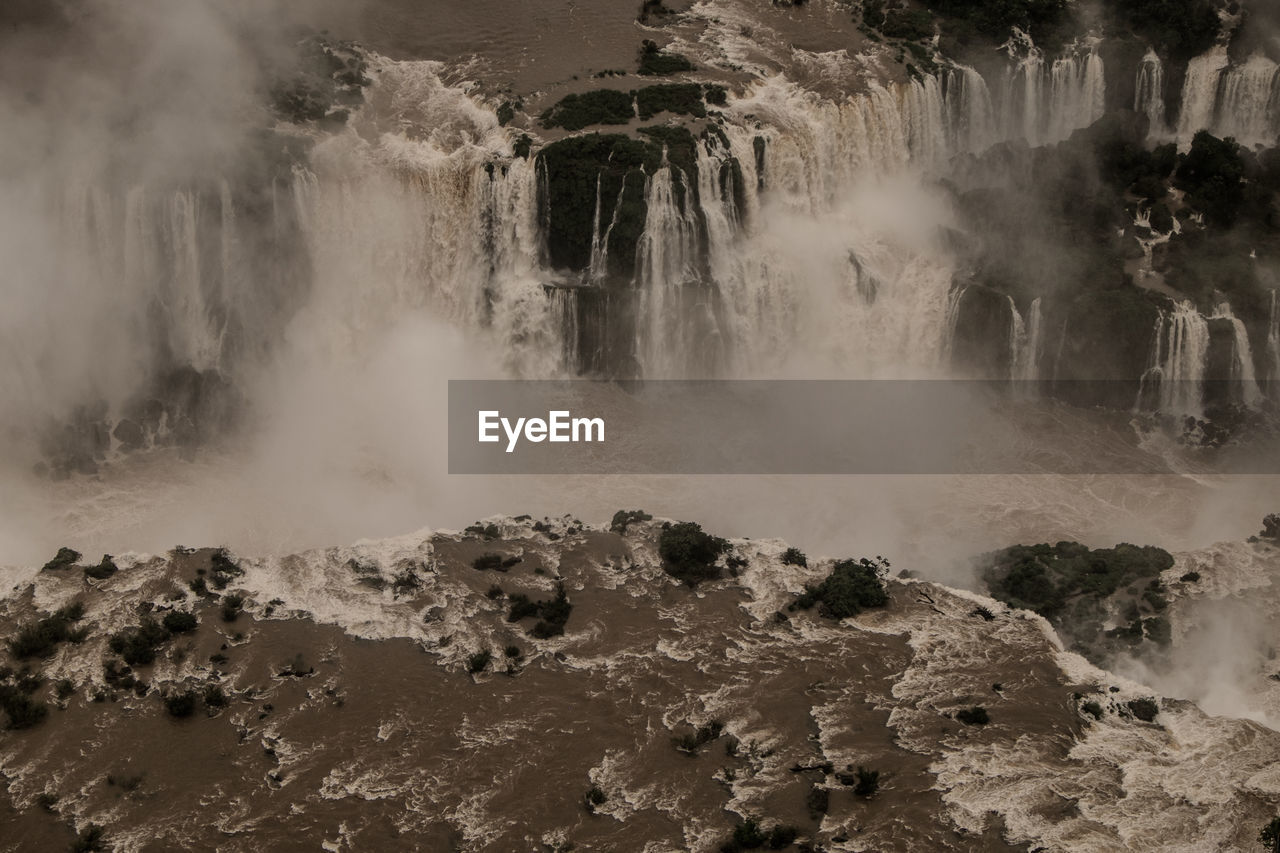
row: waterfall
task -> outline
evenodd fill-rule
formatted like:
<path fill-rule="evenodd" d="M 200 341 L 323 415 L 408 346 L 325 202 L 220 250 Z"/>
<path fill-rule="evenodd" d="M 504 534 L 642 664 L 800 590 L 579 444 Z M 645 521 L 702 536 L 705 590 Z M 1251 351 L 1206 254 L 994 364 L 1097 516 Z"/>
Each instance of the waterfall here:
<path fill-rule="evenodd" d="M 1030 46 L 1025 55 L 1015 61 L 1006 75 L 1003 108 L 1006 139 L 1021 138 L 1033 146 L 1057 143 L 1068 138 L 1073 131 L 1089 126 L 1102 117 L 1105 110 L 1105 70 L 1102 58 L 1094 48 L 1082 56 L 1073 52 L 1054 60 L 1048 68 L 1039 49 Z"/>
<path fill-rule="evenodd" d="M 1138 70 L 1135 87 L 1134 111 L 1147 116 L 1149 123 L 1148 137 L 1153 140 L 1163 138 L 1166 133 L 1163 68 L 1161 60 L 1154 50 L 1149 49 L 1143 58 Z"/>
<path fill-rule="evenodd" d="M 1233 329 L 1233 354 L 1230 379 L 1240 388 L 1240 400 L 1244 405 L 1253 407 L 1260 403 L 1262 395 L 1256 380 L 1254 363 L 1247 330 L 1242 320 L 1235 317 L 1228 302 L 1222 302 L 1213 314 L 1213 319 L 1224 319 L 1231 322 Z"/>
<path fill-rule="evenodd" d="M 936 166 L 946 161 L 949 152 L 948 136 L 942 85 L 938 77 L 930 75 L 897 88 L 900 96 L 903 133 L 914 162 L 927 167 Z"/>
<path fill-rule="evenodd" d="M 1269 379 L 1273 382 L 1280 382 L 1280 312 L 1277 307 L 1277 289 L 1272 289 L 1270 293 L 1270 306 L 1268 336 L 1268 349 L 1271 359 L 1270 375 Z"/>
<path fill-rule="evenodd" d="M 1215 135 L 1223 137 L 1232 136 L 1246 146 L 1259 145 L 1274 146 L 1280 133 L 1280 113 L 1276 109 L 1277 100 L 1280 96 L 1280 66 L 1262 54 L 1254 54 L 1242 65 L 1230 68 L 1222 74 L 1218 101 L 1215 110 L 1213 128 Z"/>
<path fill-rule="evenodd" d="M 1216 111 L 1219 82 L 1230 61 L 1225 47 L 1216 46 L 1208 52 L 1189 61 L 1184 84 L 1177 136 L 1180 145 L 1188 146 L 1195 133 L 1202 129 L 1213 129 Z"/>
<path fill-rule="evenodd" d="M 1168 414 L 1189 415 L 1203 415 L 1203 383 L 1206 371 L 1209 343 L 1208 323 L 1189 301 L 1180 301 L 1170 315 L 1161 314 L 1159 335 L 1165 335 L 1161 350 L 1157 350 L 1160 385 L 1160 410 Z"/>
<path fill-rule="evenodd" d="M 1009 297 L 1011 316 L 1010 343 L 1011 360 L 1010 377 L 1016 381 L 1035 381 L 1039 375 L 1039 361 L 1041 353 L 1041 297 L 1036 297 L 1031 303 L 1026 321 L 1020 316 L 1013 298 Z"/>
<path fill-rule="evenodd" d="M 981 152 L 996 142 L 995 115 L 990 93 L 985 80 L 974 68 L 964 66 L 947 69 L 944 78 L 944 100 L 949 148 L 954 153 Z"/>
<path fill-rule="evenodd" d="M 701 289 L 698 273 L 700 243 L 697 220 L 690 205 L 682 205 L 679 198 L 690 199 L 691 190 L 682 171 L 672 167 L 664 158 L 663 164 L 646 182 L 647 215 L 637 249 L 637 284 L 640 294 L 639 351 L 642 373 L 647 378 L 670 378 L 711 373 L 707 348 L 719 344 L 706 324 L 708 306 L 694 295 Z M 691 306 L 687 297 L 695 299 Z"/>

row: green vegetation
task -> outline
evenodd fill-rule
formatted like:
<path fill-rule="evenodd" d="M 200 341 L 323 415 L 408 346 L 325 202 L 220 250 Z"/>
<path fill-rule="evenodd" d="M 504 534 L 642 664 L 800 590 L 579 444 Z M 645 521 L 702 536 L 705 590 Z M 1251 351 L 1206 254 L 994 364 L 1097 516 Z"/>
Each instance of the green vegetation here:
<path fill-rule="evenodd" d="M 1219 139 L 1206 131 L 1199 131 L 1194 135 L 1190 151 L 1180 159 L 1173 185 L 1186 193 L 1187 203 L 1204 214 L 1206 222 L 1225 228 L 1232 227 L 1240 215 L 1245 199 L 1245 164 L 1240 146 L 1231 138 Z"/>
<path fill-rule="evenodd" d="M 1197 582 L 1201 579 L 1201 575 L 1196 571 L 1193 570 L 1185 573 L 1179 577 L 1179 581 L 1186 583 L 1193 583 Z"/>
<path fill-rule="evenodd" d="M 109 649 L 119 655 L 128 666 L 150 665 L 155 659 L 157 649 L 170 638 L 170 632 L 149 616 L 143 618 L 137 627 L 125 629 L 111 636 L 108 643 Z"/>
<path fill-rule="evenodd" d="M 72 625 L 83 617 L 84 607 L 82 603 L 76 602 L 59 609 L 52 615 L 20 627 L 17 634 L 7 642 L 10 653 L 19 660 L 35 657 L 43 658 L 51 656 L 62 642 L 82 642 L 87 635 L 87 629 L 73 629 Z"/>
<path fill-rule="evenodd" d="M 166 696 L 163 700 L 168 713 L 175 718 L 184 718 L 192 715 L 196 707 L 197 698 L 194 691 L 187 690 L 173 693 Z"/>
<path fill-rule="evenodd" d="M 1114 548 L 1092 550 L 1075 542 L 1060 542 L 1056 545 L 1015 546 L 986 556 L 987 567 L 982 575 L 993 596 L 1011 606 L 1031 610 L 1051 619 L 1062 611 L 1070 600 L 1081 596 L 1104 598 L 1136 581 L 1154 578 L 1173 565 L 1173 557 L 1167 552 L 1156 547 L 1121 544 Z"/>
<path fill-rule="evenodd" d="M 793 606 L 806 610 L 819 603 L 822 615 L 838 620 L 855 616 L 864 609 L 885 606 L 888 602 L 888 597 L 884 584 L 890 565 L 884 558 L 878 556 L 873 560 L 862 558 L 858 560 L 848 559 L 837 562 L 828 577 L 819 585 L 806 587 L 806 592 L 797 599 Z"/>
<path fill-rule="evenodd" d="M 1207 50 L 1215 43 L 1221 28 L 1221 23 L 1212 0 L 1111 0 L 1111 5 L 1118 22 L 1152 45 L 1161 55 L 1184 61 Z"/>
<path fill-rule="evenodd" d="M 830 803 L 830 793 L 828 789 L 820 785 L 813 785 L 806 796 L 806 805 L 811 819 L 817 821 L 828 812 Z"/>
<path fill-rule="evenodd" d="M 224 596 L 221 609 L 221 616 L 224 622 L 233 622 L 237 620 L 239 616 L 243 611 L 244 597 L 238 594 L 231 594 Z"/>
<path fill-rule="evenodd" d="M 702 87 L 695 83 L 675 83 L 645 87 L 635 92 L 635 102 L 639 117 L 643 120 L 647 120 L 665 111 L 677 114 L 706 117 L 706 110 L 702 97 Z"/>
<path fill-rule="evenodd" d="M 854 794 L 865 799 L 871 799 L 878 791 L 880 774 L 879 770 L 869 769 L 859 765 L 856 770 L 854 789 Z"/>
<path fill-rule="evenodd" d="M 685 57 L 679 54 L 663 52 L 652 40 L 645 40 L 640 51 L 638 73 L 647 76 L 658 76 L 695 70 L 693 64 Z"/>
<path fill-rule="evenodd" d="M 477 570 L 503 570 L 503 558 L 500 554 L 492 553 L 486 553 L 472 560 L 472 567 Z"/>
<path fill-rule="evenodd" d="M 533 601 L 523 594 L 514 594 L 510 598 L 511 605 L 507 622 L 517 622 L 526 618 L 541 617 L 529 632 L 538 639 L 546 639 L 563 634 L 565 625 L 572 611 L 572 605 L 569 601 L 563 583 L 558 585 L 556 597 L 549 601 Z"/>
<path fill-rule="evenodd" d="M 700 582 L 720 578 L 721 569 L 715 563 L 729 547 L 727 541 L 704 532 L 699 524 L 691 522 L 681 522 L 664 529 L 659 539 L 659 554 L 663 562 L 663 568 L 670 575 L 692 587 Z"/>
<path fill-rule="evenodd" d="M 794 826 L 778 824 L 766 833 L 757 818 L 748 818 L 736 825 L 729 839 L 720 846 L 721 853 L 740 853 L 744 851 L 764 849 L 781 850 L 793 844 L 800 833 Z"/>
<path fill-rule="evenodd" d="M 801 551 L 794 547 L 789 547 L 782 555 L 781 562 L 785 565 L 792 565 L 804 567 L 808 566 L 807 556 Z"/>
<path fill-rule="evenodd" d="M 1080 708 L 1083 712 L 1088 714 L 1096 720 L 1101 720 L 1103 713 L 1103 709 L 1100 703 L 1095 700 L 1091 700 L 1082 704 Z"/>
<path fill-rule="evenodd" d="M 717 720 L 713 720 L 708 723 L 698 727 L 693 732 L 672 738 L 677 750 L 693 755 L 704 745 L 720 737 L 723 732 L 723 723 Z"/>
<path fill-rule="evenodd" d="M 7 682 L 0 684 L 0 710 L 3 710 L 7 718 L 6 729 L 17 730 L 30 728 L 41 722 L 47 715 L 48 709 L 44 703 L 33 698 L 32 694 L 38 684 L 25 683 L 11 684 Z"/>
<path fill-rule="evenodd" d="M 1159 712 L 1159 706 L 1156 700 L 1148 697 L 1132 700 L 1126 703 L 1127 708 L 1134 717 L 1145 722 L 1153 722 Z"/>
<path fill-rule="evenodd" d="M 105 830 L 100 826 L 92 823 L 82 830 L 70 847 L 71 853 L 95 853 L 106 850 L 105 841 Z"/>
<path fill-rule="evenodd" d="M 100 579 L 105 579 L 110 577 L 115 574 L 118 570 L 117 566 L 110 555 L 104 555 L 99 564 L 95 566 L 85 566 L 84 573 L 87 578 Z"/>
<path fill-rule="evenodd" d="M 206 686 L 203 696 L 204 703 L 211 708 L 220 708 L 224 707 L 228 704 L 228 700 L 221 686 L 214 684 Z"/>
<path fill-rule="evenodd" d="M 608 798 L 604 791 L 598 786 L 591 786 L 584 795 L 584 806 L 589 813 L 594 813 L 597 807 L 607 802 Z"/>
<path fill-rule="evenodd" d="M 1259 843 L 1263 845 L 1269 853 L 1280 853 L 1280 816 L 1276 816 L 1267 824 L 1261 829 L 1258 839 Z"/>
<path fill-rule="evenodd" d="M 881 15 L 883 22 L 880 29 L 884 36 L 890 38 L 917 41 L 932 38 L 935 32 L 932 16 L 925 9 L 895 9 Z"/>
<path fill-rule="evenodd" d="M 592 125 L 608 125 L 627 124 L 635 115 L 633 94 L 609 89 L 601 89 L 579 94 L 569 94 L 541 114 L 540 121 L 544 128 L 562 128 L 569 131 L 580 130 Z"/>
<path fill-rule="evenodd" d="M 1003 42 L 1010 36 L 1012 28 L 1017 27 L 1030 34 L 1037 43 L 1043 45 L 1054 38 L 1069 20 L 1069 6 L 1066 0 L 923 0 L 925 6 L 946 18 L 943 22 L 944 31 L 962 43 L 967 43 L 975 39 Z"/>
<path fill-rule="evenodd" d="M 652 519 L 652 516 L 642 510 L 618 510 L 611 519 L 610 531 L 624 536 L 630 524 L 638 522 L 648 521 Z"/>
<path fill-rule="evenodd" d="M 61 547 L 54 558 L 42 566 L 42 571 L 54 571 L 66 568 L 74 564 L 79 560 L 81 556 L 80 552 L 74 550 L 66 547 Z"/>
<path fill-rule="evenodd" d="M 171 633 L 176 634 L 190 633 L 196 630 L 198 626 L 198 620 L 194 613 L 179 611 L 172 611 L 164 615 L 162 621 L 163 627 Z"/>
<path fill-rule="evenodd" d="M 954 718 L 965 725 L 974 726 L 979 726 L 989 724 L 989 715 L 986 709 L 981 706 L 975 706 L 957 711 Z"/>
<path fill-rule="evenodd" d="M 485 670 L 491 661 L 492 655 L 490 651 L 486 649 L 472 654 L 467 658 L 467 669 L 470 674 L 477 674 Z"/>

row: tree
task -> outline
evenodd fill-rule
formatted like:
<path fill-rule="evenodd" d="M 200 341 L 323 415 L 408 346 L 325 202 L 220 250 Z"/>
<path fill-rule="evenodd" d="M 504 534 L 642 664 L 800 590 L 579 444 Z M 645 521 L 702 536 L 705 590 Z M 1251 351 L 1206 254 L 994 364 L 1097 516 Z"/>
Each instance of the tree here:
<path fill-rule="evenodd" d="M 702 580 L 712 580 L 720 577 L 720 569 L 715 562 L 728 548 L 728 541 L 708 534 L 697 523 L 682 522 L 665 529 L 661 535 L 659 543 L 659 551 L 665 572 L 693 587 Z"/>
<path fill-rule="evenodd" d="M 1280 853 L 1280 815 L 1272 819 L 1261 831 L 1259 835 L 1259 841 L 1266 849 L 1270 853 Z"/>

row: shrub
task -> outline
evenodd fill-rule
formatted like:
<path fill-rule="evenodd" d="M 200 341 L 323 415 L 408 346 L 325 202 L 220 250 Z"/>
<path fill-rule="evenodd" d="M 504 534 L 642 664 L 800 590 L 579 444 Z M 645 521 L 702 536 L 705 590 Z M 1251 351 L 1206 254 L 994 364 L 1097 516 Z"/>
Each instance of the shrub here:
<path fill-rule="evenodd" d="M 540 122 L 547 129 L 559 127 L 569 131 L 576 131 L 591 125 L 627 124 L 635 115 L 632 94 L 608 89 L 602 89 L 584 93 L 567 95 L 540 116 Z"/>
<path fill-rule="evenodd" d="M 55 693 L 60 700 L 65 700 L 75 693 L 75 686 L 73 682 L 65 678 L 59 680 L 55 686 Z"/>
<path fill-rule="evenodd" d="M 697 728 L 691 733 L 674 738 L 674 743 L 679 750 L 693 755 L 704 745 L 718 738 L 723 732 L 723 723 L 717 720 L 713 720 Z"/>
<path fill-rule="evenodd" d="M 1201 575 L 1197 572 L 1193 570 L 1186 573 L 1180 576 L 1179 580 L 1185 583 L 1193 583 L 1197 582 L 1201 579 Z"/>
<path fill-rule="evenodd" d="M 83 617 L 84 608 L 82 603 L 77 602 L 59 609 L 52 615 L 20 627 L 17 633 L 7 644 L 11 654 L 18 659 L 24 659 L 32 657 L 47 657 L 53 654 L 59 644 L 68 640 L 83 641 L 84 635 L 72 630 L 71 625 Z"/>
<path fill-rule="evenodd" d="M 784 849 L 794 843 L 799 834 L 796 827 L 788 825 L 779 824 L 774 826 L 770 832 L 766 843 L 768 848 L 775 850 L 779 850 Z"/>
<path fill-rule="evenodd" d="M 219 708 L 224 707 L 229 703 L 226 696 L 220 685 L 213 684 L 206 687 L 203 696 L 204 703 L 211 708 Z"/>
<path fill-rule="evenodd" d="M 649 76 L 664 75 L 695 70 L 693 64 L 685 57 L 679 54 L 663 52 L 652 40 L 645 40 L 640 52 L 638 74 Z"/>
<path fill-rule="evenodd" d="M 652 520 L 652 516 L 642 510 L 619 510 L 614 515 L 611 521 L 610 527 L 610 531 L 624 536 L 630 524 L 637 522 Z"/>
<path fill-rule="evenodd" d="M 136 628 L 122 630 L 111 637 L 108 644 L 110 649 L 121 657 L 130 666 L 148 665 L 154 661 L 158 647 L 168 640 L 170 636 L 169 632 L 152 618 L 146 616 Z"/>
<path fill-rule="evenodd" d="M 489 650 L 482 650 L 469 656 L 467 661 L 468 667 L 468 672 L 472 674 L 477 674 L 483 671 L 489 665 L 492 655 Z"/>
<path fill-rule="evenodd" d="M 62 569 L 71 566 L 79 560 L 81 556 L 80 552 L 74 550 L 66 547 L 61 547 L 54 558 L 42 566 L 42 571 L 53 571 Z"/>
<path fill-rule="evenodd" d="M 34 699 L 29 695 L 29 691 L 7 684 L 0 684 L 0 710 L 4 711 L 8 719 L 7 728 L 14 730 L 26 729 L 35 726 L 47 716 L 47 708 L 44 703 Z"/>
<path fill-rule="evenodd" d="M 636 108 L 641 119 L 647 120 L 664 111 L 679 114 L 690 115 L 701 118 L 706 116 L 706 110 L 702 98 L 702 90 L 700 85 L 693 83 L 664 84 L 642 88 L 635 93 Z"/>
<path fill-rule="evenodd" d="M 812 819 L 817 820 L 828 812 L 829 808 L 829 791 L 825 788 L 819 785 L 814 785 L 810 790 L 806 796 L 806 806 Z"/>
<path fill-rule="evenodd" d="M 1159 711 L 1159 705 L 1154 699 L 1149 697 L 1132 700 L 1126 703 L 1129 710 L 1134 717 L 1145 722 L 1153 722 Z"/>
<path fill-rule="evenodd" d="M 486 553 L 473 560 L 472 565 L 473 569 L 480 570 L 496 570 L 501 571 L 505 570 L 503 566 L 503 559 L 500 554 L 492 553 Z"/>
<path fill-rule="evenodd" d="M 504 650 L 504 655 L 510 659 L 517 659 L 521 657 L 523 653 L 519 647 L 514 645 L 507 645 Z"/>
<path fill-rule="evenodd" d="M 707 84 L 704 88 L 704 97 L 707 103 L 716 106 L 723 106 L 727 105 L 728 91 L 725 86 L 714 84 Z"/>
<path fill-rule="evenodd" d="M 926 11 L 922 9 L 911 9 L 909 10 L 894 10 L 884 17 L 884 21 L 880 29 L 885 36 L 913 41 L 929 39 L 934 36 L 934 28 L 932 16 Z"/>
<path fill-rule="evenodd" d="M 172 611 L 164 615 L 162 621 L 163 627 L 173 634 L 189 633 L 196 630 L 198 626 L 198 619 L 193 613 L 180 611 Z"/>
<path fill-rule="evenodd" d="M 104 831 L 102 827 L 92 823 L 82 830 L 70 847 L 71 853 L 92 853 L 105 850 Z"/>
<path fill-rule="evenodd" d="M 741 850 L 757 849 L 763 846 L 768 840 L 758 821 L 753 818 L 748 818 L 736 826 L 729 841 L 721 849 L 727 853 L 734 853 Z"/>
<path fill-rule="evenodd" d="M 665 572 L 691 586 L 705 580 L 712 580 L 720 577 L 720 570 L 715 561 L 728 549 L 728 541 L 704 532 L 698 523 L 683 522 L 671 526 L 662 532 L 659 543 L 659 552 Z"/>
<path fill-rule="evenodd" d="M 491 600 L 495 600 L 501 598 L 505 595 L 504 591 L 501 586 L 495 584 L 490 586 L 490 587 L 486 594 L 486 597 Z"/>
<path fill-rule="evenodd" d="M 866 768 L 860 765 L 856 769 L 855 775 L 854 794 L 865 799 L 871 798 L 878 792 L 880 771 Z"/>
<path fill-rule="evenodd" d="M 563 634 L 565 626 L 571 614 L 573 606 L 568 597 L 562 582 L 557 588 L 557 596 L 549 601 L 531 601 L 524 593 L 510 596 L 511 606 L 507 621 L 516 623 L 522 619 L 536 616 L 540 619 L 530 631 L 538 639 L 545 639 Z"/>
<path fill-rule="evenodd" d="M 1096 720 L 1101 720 L 1103 713 L 1103 709 L 1100 703 L 1095 700 L 1091 700 L 1081 704 L 1081 710 L 1091 716 Z"/>
<path fill-rule="evenodd" d="M 598 786 L 591 786 L 584 795 L 584 802 L 586 810 L 591 813 L 594 813 L 595 808 L 605 803 L 608 798 L 604 791 Z"/>
<path fill-rule="evenodd" d="M 166 709 L 170 715 L 176 718 L 184 718 L 192 715 L 196 706 L 196 695 L 194 691 L 187 691 L 173 693 L 163 698 Z"/>
<path fill-rule="evenodd" d="M 1245 199 L 1245 169 L 1240 147 L 1232 138 L 1220 139 L 1205 131 L 1199 131 L 1194 135 L 1191 147 L 1178 166 L 1173 185 L 1186 192 L 1187 202 L 1205 215 L 1206 222 L 1223 227 L 1229 227 L 1235 223 Z"/>
<path fill-rule="evenodd" d="M 986 725 L 989 721 L 989 715 L 986 709 L 981 706 L 974 706 L 970 708 L 963 709 L 955 714 L 955 718 L 960 722 L 966 725 L 973 726 L 977 726 Z"/>
<path fill-rule="evenodd" d="M 792 565 L 804 567 L 808 566 L 807 556 L 797 548 L 793 547 L 789 547 L 783 554 L 781 560 L 784 565 Z"/>
<path fill-rule="evenodd" d="M 84 571 L 85 577 L 96 579 L 103 579 L 108 578 L 115 574 L 118 570 L 117 566 L 110 555 L 104 555 L 99 564 L 95 566 L 85 566 Z"/>
<path fill-rule="evenodd" d="M 1276 816 L 1260 830 L 1258 838 L 1259 842 L 1271 853 L 1280 853 L 1280 816 Z"/>
<path fill-rule="evenodd" d="M 839 620 L 856 615 L 864 609 L 884 606 L 889 602 L 883 580 L 889 569 L 889 562 L 878 556 L 874 561 L 863 557 L 857 561 L 850 559 L 840 561 L 835 564 L 831 573 L 821 584 L 810 588 L 795 602 L 800 608 L 807 609 L 820 602 L 822 615 Z"/>
<path fill-rule="evenodd" d="M 221 611 L 222 620 L 229 623 L 236 621 L 243 610 L 244 599 L 243 596 L 236 594 L 224 595 Z"/>

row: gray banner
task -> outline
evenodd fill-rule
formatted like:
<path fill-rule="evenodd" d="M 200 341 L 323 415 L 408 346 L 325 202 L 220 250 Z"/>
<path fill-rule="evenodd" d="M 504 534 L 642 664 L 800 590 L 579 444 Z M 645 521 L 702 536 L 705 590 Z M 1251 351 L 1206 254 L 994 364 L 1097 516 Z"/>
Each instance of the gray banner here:
<path fill-rule="evenodd" d="M 1274 387 L 1263 386 L 1264 401 L 1248 406 L 1224 402 L 1193 414 L 1163 415 L 1137 410 L 1128 411 L 1070 405 L 1060 401 L 1114 397 L 1124 383 L 1086 382 L 1063 383 L 932 380 L 898 381 L 757 380 L 616 382 L 606 381 L 454 381 L 449 382 L 449 471 L 456 474 L 743 474 L 1280 473 L 1280 444 L 1275 427 Z M 1200 398 L 1230 401 L 1237 390 L 1230 382 L 1197 385 Z"/>

